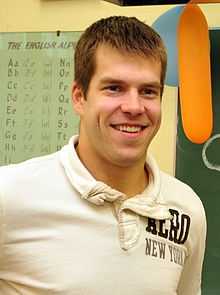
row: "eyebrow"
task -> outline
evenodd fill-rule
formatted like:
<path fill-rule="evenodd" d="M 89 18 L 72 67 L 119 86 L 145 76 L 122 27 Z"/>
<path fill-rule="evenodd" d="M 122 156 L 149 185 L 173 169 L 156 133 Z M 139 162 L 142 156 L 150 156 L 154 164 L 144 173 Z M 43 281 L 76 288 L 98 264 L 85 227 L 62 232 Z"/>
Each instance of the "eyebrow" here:
<path fill-rule="evenodd" d="M 104 77 L 104 78 L 100 80 L 100 84 L 126 84 L 126 82 L 120 79 L 116 79 L 111 77 Z M 152 81 L 148 82 L 146 82 L 140 85 L 143 87 L 149 87 L 161 89 L 162 87 L 161 83 L 160 83 L 156 81 L 154 82 L 155 81 L 150 82 Z"/>
<path fill-rule="evenodd" d="M 101 85 L 102 84 L 109 84 L 107 83 L 114 84 L 121 84 L 125 83 L 123 80 L 119 79 L 117 79 L 109 77 L 106 77 L 100 80 Z"/>
<path fill-rule="evenodd" d="M 144 88 L 145 87 L 160 88 L 162 87 L 161 83 L 157 82 L 147 82 L 149 83 L 144 83 L 142 84 Z"/>
<path fill-rule="evenodd" d="M 142 86 L 143 88 L 147 87 L 145 88 L 149 88 L 159 91 L 161 91 L 163 87 L 162 87 L 161 83 L 157 82 L 148 82 L 150 83 L 144 83 Z"/>

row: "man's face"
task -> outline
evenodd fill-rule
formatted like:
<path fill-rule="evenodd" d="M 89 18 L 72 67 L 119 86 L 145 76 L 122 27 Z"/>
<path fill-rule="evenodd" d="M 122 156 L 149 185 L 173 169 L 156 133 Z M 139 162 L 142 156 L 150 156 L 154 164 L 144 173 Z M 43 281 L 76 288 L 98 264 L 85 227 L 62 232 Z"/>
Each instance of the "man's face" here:
<path fill-rule="evenodd" d="M 96 57 L 96 65 L 95 72 L 91 79 L 86 97 L 85 98 L 79 86 L 75 85 L 73 89 L 73 98 L 75 106 L 75 110 L 80 114 L 81 119 L 79 143 L 79 147 L 86 155 L 96 163 L 108 162 L 113 166 L 128 167 L 142 164 L 145 160 L 147 149 L 152 139 L 155 135 L 160 125 L 161 117 L 161 86 L 160 82 L 161 70 L 161 64 L 152 59 L 133 54 L 122 52 L 105 45 L 101 45 L 97 50 Z"/>

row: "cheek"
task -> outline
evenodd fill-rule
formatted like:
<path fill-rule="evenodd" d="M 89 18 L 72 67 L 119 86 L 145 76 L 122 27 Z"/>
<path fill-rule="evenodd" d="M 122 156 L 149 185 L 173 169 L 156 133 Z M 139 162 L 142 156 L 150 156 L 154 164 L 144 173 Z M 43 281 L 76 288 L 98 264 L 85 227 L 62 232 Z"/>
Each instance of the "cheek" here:
<path fill-rule="evenodd" d="M 148 116 L 152 122 L 153 123 L 160 123 L 161 119 L 161 103 L 159 102 L 155 102 L 153 101 L 149 103 L 148 104 L 146 108 Z"/>
<path fill-rule="evenodd" d="M 119 99 L 110 97 L 103 97 L 98 103 L 98 105 L 99 109 L 103 111 L 104 112 L 109 113 L 119 107 L 121 103 Z"/>
<path fill-rule="evenodd" d="M 84 120 L 86 127 L 88 130 L 92 128 L 93 128 L 93 132 L 97 131 L 103 128 L 104 125 L 106 125 L 106 121 L 109 116 L 112 112 L 113 110 L 112 103 L 107 103 L 103 100 L 99 99 L 101 100 L 96 101 L 96 103 L 87 104 L 86 109 L 85 115 L 84 116 Z"/>
<path fill-rule="evenodd" d="M 102 122 L 103 122 L 111 116 L 113 115 L 111 114 L 115 114 L 115 111 L 120 108 L 120 103 L 115 100 L 113 98 L 109 99 L 104 99 L 98 103 L 97 107 L 99 118 Z"/>

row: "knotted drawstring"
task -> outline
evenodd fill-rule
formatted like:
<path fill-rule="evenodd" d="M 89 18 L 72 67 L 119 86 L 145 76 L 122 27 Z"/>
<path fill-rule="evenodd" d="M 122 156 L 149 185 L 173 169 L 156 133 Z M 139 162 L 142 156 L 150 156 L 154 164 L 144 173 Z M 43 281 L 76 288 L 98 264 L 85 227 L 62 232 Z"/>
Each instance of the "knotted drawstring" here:
<path fill-rule="evenodd" d="M 140 225 L 139 215 L 156 219 L 163 220 L 172 218 L 169 209 L 160 193 L 160 177 L 159 172 L 152 160 L 149 159 L 148 164 L 154 169 L 152 178 L 148 187 L 144 192 L 133 197 L 129 198 L 124 194 L 114 189 L 100 181 L 96 181 L 93 177 L 80 161 L 74 148 L 74 141 L 77 141 L 77 137 L 73 137 L 70 141 L 60 152 L 60 159 L 69 180 L 72 185 L 79 193 L 82 198 L 96 205 L 103 205 L 107 202 L 113 203 L 115 207 L 119 226 L 119 236 L 121 248 L 127 250 L 135 245 L 139 238 L 141 230 Z"/>
<path fill-rule="evenodd" d="M 99 205 L 104 205 L 105 202 L 110 202 L 114 203 L 118 220 L 120 245 L 122 249 L 127 250 L 134 246 L 138 241 L 141 232 L 140 225 L 139 215 L 152 218 L 159 219 L 170 219 L 171 215 L 166 205 L 161 203 L 157 203 L 155 198 L 141 194 L 131 198 L 127 198 L 125 194 L 119 192 L 111 188 L 107 185 L 101 182 L 96 182 L 96 185 L 89 191 L 82 195 L 82 198 L 94 204 Z"/>
<path fill-rule="evenodd" d="M 126 198 L 126 196 L 118 191 L 111 188 L 107 185 L 102 182 L 98 181 L 97 181 L 94 187 L 93 187 L 87 192 L 81 195 L 82 198 L 85 199 L 90 202 L 97 205 L 104 205 L 104 201 L 113 202 L 118 199 L 123 200 L 127 199 Z"/>

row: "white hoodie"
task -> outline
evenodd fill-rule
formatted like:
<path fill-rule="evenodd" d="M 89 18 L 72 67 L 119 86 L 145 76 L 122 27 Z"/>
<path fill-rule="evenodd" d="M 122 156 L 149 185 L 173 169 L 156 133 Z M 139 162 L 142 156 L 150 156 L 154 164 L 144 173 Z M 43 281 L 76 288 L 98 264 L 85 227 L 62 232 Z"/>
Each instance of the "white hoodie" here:
<path fill-rule="evenodd" d="M 123 194 L 96 180 L 83 165 L 75 152 L 74 144 L 79 139 L 75 135 L 61 151 L 47 156 L 32 159 L 19 164 L 0 167 L 0 295 L 7 295 L 125 295 L 200 295 L 201 274 L 204 255 L 206 232 L 206 219 L 201 201 L 189 187 L 176 179 L 160 171 L 152 158 L 147 158 L 146 165 L 150 175 L 150 183 L 143 193 L 129 199 Z"/>

